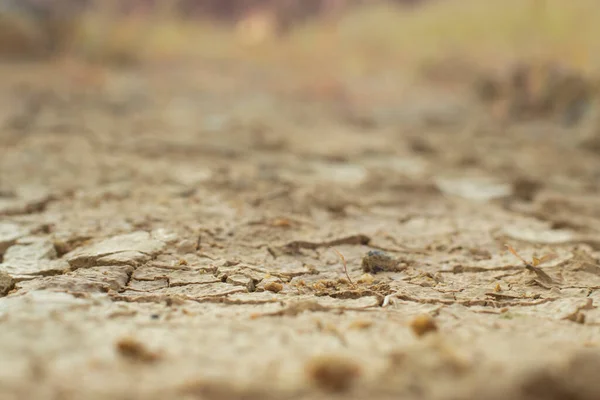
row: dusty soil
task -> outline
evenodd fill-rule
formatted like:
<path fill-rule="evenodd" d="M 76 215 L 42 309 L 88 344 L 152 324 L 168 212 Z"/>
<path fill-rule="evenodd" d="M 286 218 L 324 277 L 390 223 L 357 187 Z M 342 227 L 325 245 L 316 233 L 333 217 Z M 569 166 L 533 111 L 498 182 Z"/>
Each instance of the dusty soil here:
<path fill-rule="evenodd" d="M 468 90 L 395 83 L 392 89 L 384 78 L 337 85 L 290 78 L 284 72 L 251 65 L 207 62 L 201 65 L 159 66 L 113 72 L 96 80 L 90 71 L 75 80 L 52 67 L 14 65 L 2 66 L 0 153 L 0 393 L 1 399 L 212 399 L 329 398 L 334 392 L 348 398 L 461 399 L 596 399 L 600 397 L 600 309 L 600 160 L 591 122 L 567 128 L 552 120 L 510 121 L 494 119 Z M 526 260 L 553 253 L 557 256 L 537 267 L 527 266 L 505 249 L 508 243 Z"/>

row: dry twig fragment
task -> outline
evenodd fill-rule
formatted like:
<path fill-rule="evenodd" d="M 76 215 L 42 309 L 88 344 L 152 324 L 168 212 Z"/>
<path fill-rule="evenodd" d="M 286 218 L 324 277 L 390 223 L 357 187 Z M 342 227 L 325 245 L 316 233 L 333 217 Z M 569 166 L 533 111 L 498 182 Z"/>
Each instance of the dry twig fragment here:
<path fill-rule="evenodd" d="M 546 273 L 541 269 L 537 266 L 554 259 L 558 257 L 558 255 L 554 253 L 547 254 L 539 258 L 533 257 L 531 262 L 527 261 L 519 255 L 513 247 L 505 243 L 505 247 L 516 257 L 523 262 L 526 268 L 531 271 L 534 272 L 537 276 L 543 283 L 550 284 L 554 283 L 554 280 Z"/>
<path fill-rule="evenodd" d="M 350 284 L 354 287 L 356 286 L 353 282 L 348 273 L 347 267 L 347 263 L 344 256 L 336 249 L 334 248 L 331 249 L 335 252 L 336 252 L 342 261 L 343 265 L 343 270 Z"/>

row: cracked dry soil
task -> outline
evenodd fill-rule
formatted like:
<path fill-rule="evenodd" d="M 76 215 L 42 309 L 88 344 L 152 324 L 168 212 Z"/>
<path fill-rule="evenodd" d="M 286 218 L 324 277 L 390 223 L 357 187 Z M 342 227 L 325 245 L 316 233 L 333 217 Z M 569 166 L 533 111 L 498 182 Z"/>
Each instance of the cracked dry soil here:
<path fill-rule="evenodd" d="M 0 398 L 4 399 L 318 399 L 341 393 L 345 398 L 464 399 L 600 399 L 600 309 L 600 197 L 598 191 L 599 154 L 577 145 L 579 132 L 540 121 L 499 126 L 466 96 L 457 103 L 426 87 L 381 100 L 361 86 L 349 87 L 345 99 L 332 99 L 298 89 L 273 75 L 257 73 L 252 66 L 225 68 L 208 64 L 201 68 L 154 68 L 110 73 L 104 86 L 91 89 L 65 80 L 51 67 L 3 68 L 1 100 L 0 207 Z M 559 256 L 535 269 L 527 268 L 503 247 L 508 242 L 527 260 L 552 252 Z M 391 261 L 391 270 L 379 260 L 363 259 L 370 252 Z M 349 283 L 334 248 L 347 260 Z M 369 93 L 372 105 L 351 101 Z"/>

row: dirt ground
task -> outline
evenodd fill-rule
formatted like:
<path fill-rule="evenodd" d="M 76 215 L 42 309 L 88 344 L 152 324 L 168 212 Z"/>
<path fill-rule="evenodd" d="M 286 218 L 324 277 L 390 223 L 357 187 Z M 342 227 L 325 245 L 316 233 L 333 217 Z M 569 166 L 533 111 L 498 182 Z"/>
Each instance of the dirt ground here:
<path fill-rule="evenodd" d="M 496 120 L 469 87 L 388 83 L 382 75 L 338 86 L 292 79 L 280 70 L 251 64 L 208 61 L 199 64 L 146 66 L 108 73 L 97 86 L 88 72 L 85 78 L 66 77 L 54 66 L 10 65 L 1 66 L 0 117 L 0 392 L 1 399 L 315 399 L 342 396 L 347 399 L 600 399 L 600 309 L 600 165 L 597 122 L 592 117 L 572 128 L 550 120 Z M 557 256 L 538 266 L 525 265 L 503 245 L 510 244 L 526 261 L 552 253 Z"/>

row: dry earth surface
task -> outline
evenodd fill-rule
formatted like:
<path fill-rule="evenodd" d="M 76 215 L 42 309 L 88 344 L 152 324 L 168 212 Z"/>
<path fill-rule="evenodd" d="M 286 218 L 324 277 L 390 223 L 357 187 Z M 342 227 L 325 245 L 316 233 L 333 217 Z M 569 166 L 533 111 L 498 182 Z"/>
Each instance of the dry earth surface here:
<path fill-rule="evenodd" d="M 107 73 L 96 80 L 93 71 L 66 77 L 56 66 L 2 65 L 0 121 L 0 393 L 1 399 L 318 399 L 340 394 L 347 399 L 596 399 L 600 397 L 600 308 L 600 163 L 595 120 L 571 129 L 549 120 L 515 122 L 494 120 L 469 89 L 389 83 L 388 76 L 375 76 L 338 85 L 290 77 L 285 71 L 241 63 L 207 61 L 199 64 L 157 65 Z M 538 267 L 526 266 L 503 246 L 510 243 L 526 260 L 552 253 L 558 256 Z M 340 255 L 347 261 L 348 282 Z"/>

